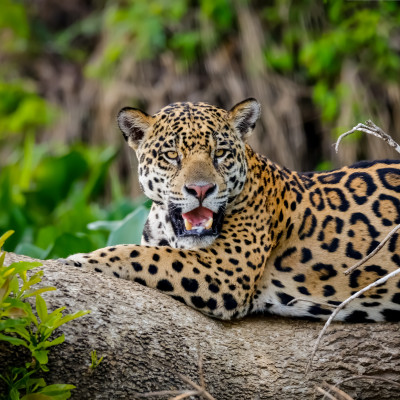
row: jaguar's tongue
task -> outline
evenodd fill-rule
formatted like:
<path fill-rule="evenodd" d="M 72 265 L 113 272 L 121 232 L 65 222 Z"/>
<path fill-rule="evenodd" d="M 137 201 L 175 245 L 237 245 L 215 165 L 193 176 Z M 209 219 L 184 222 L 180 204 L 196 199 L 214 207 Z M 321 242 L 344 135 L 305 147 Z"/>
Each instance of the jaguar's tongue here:
<path fill-rule="evenodd" d="M 201 206 L 187 213 L 182 214 L 183 219 L 185 224 L 185 228 L 187 231 L 196 230 L 211 229 L 213 222 L 213 211 Z"/>

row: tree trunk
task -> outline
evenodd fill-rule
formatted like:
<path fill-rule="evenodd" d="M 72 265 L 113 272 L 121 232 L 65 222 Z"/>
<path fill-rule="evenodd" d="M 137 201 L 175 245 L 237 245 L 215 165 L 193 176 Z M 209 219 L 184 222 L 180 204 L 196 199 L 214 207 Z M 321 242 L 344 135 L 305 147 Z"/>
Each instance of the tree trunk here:
<path fill-rule="evenodd" d="M 274 317 L 254 317 L 232 322 L 223 322 L 211 319 L 159 292 L 128 281 L 120 280 L 63 266 L 54 261 L 43 261 L 44 284 L 56 286 L 58 290 L 44 295 L 51 308 L 66 306 L 69 312 L 80 310 L 92 310 L 91 314 L 71 322 L 61 328 L 67 338 L 64 344 L 52 349 L 46 383 L 69 383 L 78 386 L 73 392 L 72 399 L 139 399 L 138 393 L 176 389 L 191 389 L 176 373 L 182 374 L 199 384 L 198 357 L 202 355 L 204 375 L 207 391 L 218 400 L 229 399 L 304 399 L 321 398 L 314 388 L 325 381 L 332 384 L 355 375 L 373 375 L 400 382 L 400 336 L 399 323 L 356 324 L 335 323 L 329 329 L 316 355 L 311 372 L 305 377 L 305 368 L 322 323 Z M 340 387 L 356 399 L 400 399 L 400 389 L 391 383 L 371 380 L 351 380 Z M 8 344 L 0 341 L 0 374 L 5 365 L 22 365 L 26 360 L 21 352 L 14 353 Z M 93 371 L 89 370 L 91 349 L 96 349 L 99 356 L 104 355 L 104 361 Z M 6 263 L 28 258 L 9 253 Z M 153 399 L 166 399 L 154 395 Z"/>

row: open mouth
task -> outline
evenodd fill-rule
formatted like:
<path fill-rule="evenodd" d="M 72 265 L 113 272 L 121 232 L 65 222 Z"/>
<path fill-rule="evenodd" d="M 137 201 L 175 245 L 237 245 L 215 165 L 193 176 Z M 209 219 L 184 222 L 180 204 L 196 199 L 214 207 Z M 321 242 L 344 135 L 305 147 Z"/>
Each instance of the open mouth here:
<path fill-rule="evenodd" d="M 224 210 L 222 206 L 217 213 L 215 213 L 206 207 L 200 206 L 186 213 L 181 213 L 181 209 L 177 208 L 170 204 L 169 210 L 172 223 L 176 235 L 181 237 L 186 236 L 203 236 L 212 235 L 217 236 L 220 232 L 222 227 L 224 215 Z"/>

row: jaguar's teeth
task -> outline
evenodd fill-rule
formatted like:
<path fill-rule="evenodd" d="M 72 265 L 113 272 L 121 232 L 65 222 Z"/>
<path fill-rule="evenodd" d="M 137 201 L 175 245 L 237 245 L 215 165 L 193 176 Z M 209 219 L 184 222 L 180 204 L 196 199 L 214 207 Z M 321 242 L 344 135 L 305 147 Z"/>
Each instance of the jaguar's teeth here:
<path fill-rule="evenodd" d="M 211 229 L 213 222 L 213 218 L 210 218 L 205 225 L 205 229 Z"/>
<path fill-rule="evenodd" d="M 186 231 L 191 231 L 192 229 L 192 224 L 186 219 L 184 219 L 184 223 Z"/>

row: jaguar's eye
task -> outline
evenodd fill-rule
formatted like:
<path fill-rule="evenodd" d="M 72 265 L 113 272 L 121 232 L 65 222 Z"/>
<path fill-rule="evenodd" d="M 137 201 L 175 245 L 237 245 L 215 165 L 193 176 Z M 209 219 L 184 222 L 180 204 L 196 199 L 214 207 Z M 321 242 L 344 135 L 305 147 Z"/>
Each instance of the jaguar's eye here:
<path fill-rule="evenodd" d="M 168 151 L 164 153 L 167 158 L 171 160 L 176 160 L 178 157 L 178 153 L 175 151 Z"/>
<path fill-rule="evenodd" d="M 225 149 L 219 149 L 217 150 L 216 150 L 214 154 L 216 156 L 214 157 L 220 158 L 224 156 L 225 154 L 226 156 L 227 150 Z"/>

